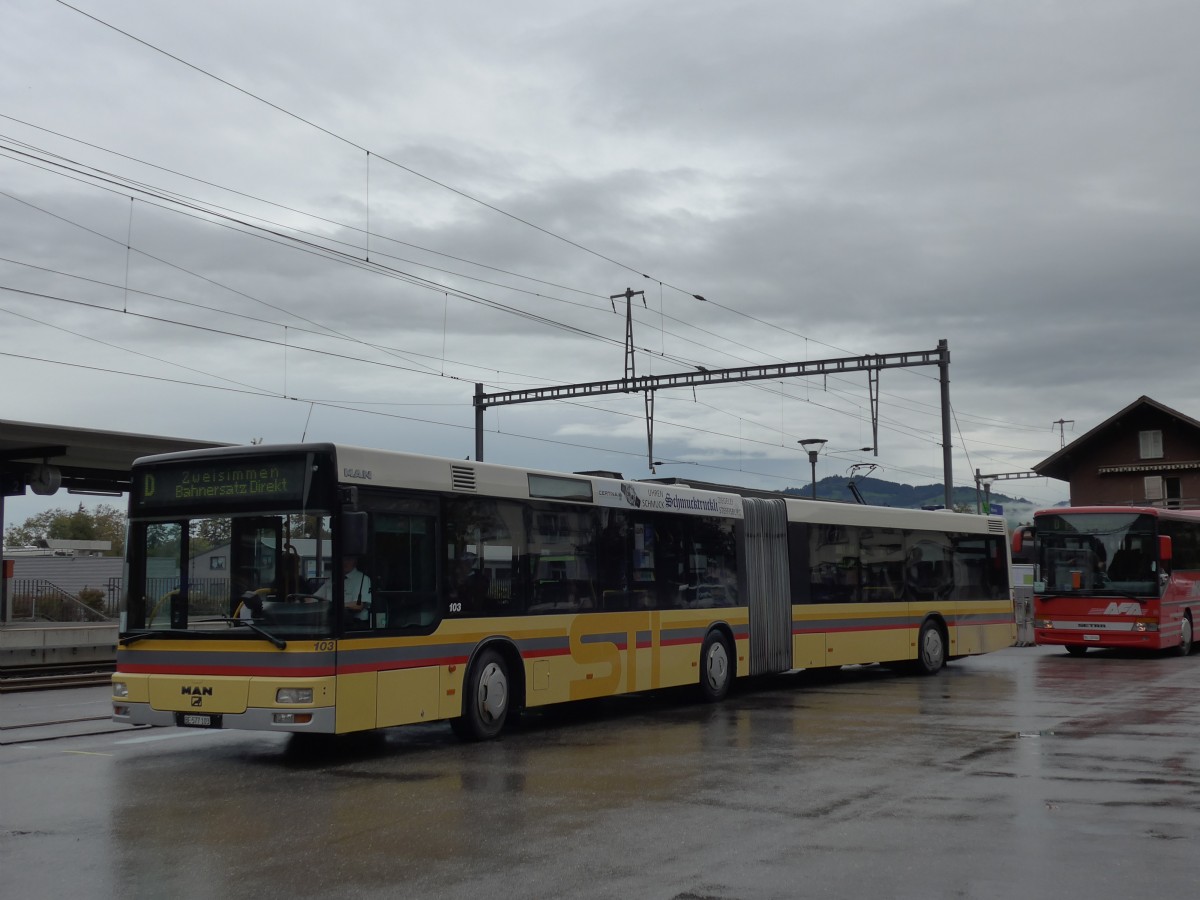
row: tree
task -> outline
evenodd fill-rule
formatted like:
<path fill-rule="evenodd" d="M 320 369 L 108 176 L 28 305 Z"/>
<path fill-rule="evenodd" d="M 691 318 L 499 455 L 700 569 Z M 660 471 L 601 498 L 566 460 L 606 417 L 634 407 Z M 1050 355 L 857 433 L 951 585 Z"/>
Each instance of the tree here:
<path fill-rule="evenodd" d="M 88 540 L 109 540 L 112 546 L 106 555 L 119 556 L 123 554 L 126 517 L 122 510 L 106 504 L 101 504 L 89 511 L 81 504 L 76 511 L 61 508 L 49 510 L 29 518 L 22 524 L 9 527 L 4 534 L 5 545 L 9 547 L 34 546 L 45 539 Z"/>

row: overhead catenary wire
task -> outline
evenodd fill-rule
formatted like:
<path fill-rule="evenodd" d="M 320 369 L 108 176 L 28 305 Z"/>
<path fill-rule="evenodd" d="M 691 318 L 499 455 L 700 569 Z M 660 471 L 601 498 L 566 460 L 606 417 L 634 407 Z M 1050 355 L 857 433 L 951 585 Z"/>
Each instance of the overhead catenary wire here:
<path fill-rule="evenodd" d="M 217 78 L 217 80 L 231 87 L 241 91 L 249 96 L 266 103 L 279 111 L 287 114 L 323 131 L 331 136 L 344 140 L 341 136 L 327 130 L 303 117 L 299 116 L 274 104 L 223 79 Z M 530 223 L 519 217 L 513 216 L 505 211 L 489 204 L 483 203 L 482 205 L 508 216 L 514 219 L 560 239 L 565 240 L 572 245 L 588 251 L 593 252 L 590 249 L 553 233 Z M 746 314 L 739 310 L 734 309 L 716 301 L 705 301 L 712 303 L 716 306 L 727 311 L 756 321 L 771 328 L 780 328 L 780 326 L 774 325 L 756 317 Z M 431 179 L 421 173 L 411 170 L 407 167 L 402 165 L 398 167 L 403 169 L 428 180 L 435 184 L 453 191 L 461 196 L 465 197 L 472 200 L 477 200 L 474 197 L 447 185 L 445 185 L 435 179 Z M 177 57 L 172 56 L 176 61 L 181 62 L 200 72 L 211 77 L 218 77 L 200 68 Z M 660 280 L 660 291 L 663 286 L 671 288 L 672 290 L 687 294 L 691 293 L 668 282 Z M 113 27 L 91 15 L 83 12 L 79 10 L 67 3 L 61 4 L 80 13 L 108 27 Z M 160 52 L 165 52 L 142 40 L 122 31 L 121 33 Z M 602 254 L 595 254 L 613 263 L 619 265 L 624 265 Z M 356 147 L 370 155 L 371 151 L 352 142 L 347 142 Z M 637 272 L 640 270 L 627 266 L 623 267 L 632 272 Z M 814 341 L 814 343 L 820 343 L 835 349 L 839 349 L 830 344 L 825 344 L 819 341 Z M 779 329 L 791 334 L 796 335 L 797 333 L 793 332 L 788 329 Z M 367 233 L 369 242 L 370 239 L 370 228 L 368 224 Z M 667 359 L 667 355 L 664 348 L 664 352 L 660 355 Z M 394 165 L 399 165 L 390 160 L 384 160 Z M 699 298 L 698 294 L 690 294 L 690 296 Z M 803 339 L 807 342 L 810 339 L 806 337 Z M 642 349 L 640 352 L 649 352 Z M 714 351 L 718 353 L 724 351 Z M 781 396 L 786 396 L 786 394 L 781 394 Z M 853 416 L 853 413 L 847 414 Z M 961 438 L 961 429 L 960 431 L 960 440 Z M 119 31 L 121 29 L 113 29 Z M 644 275 L 642 277 L 650 277 Z M 291 314 L 289 310 L 288 314 Z M 171 56 L 171 54 L 166 55 Z"/>
<path fill-rule="evenodd" d="M 841 413 L 845 415 L 844 410 L 835 410 L 835 412 L 843 412 Z M 347 340 L 353 340 L 353 338 L 347 338 Z M 161 320 L 162 320 L 161 317 L 154 317 L 157 318 Z M 166 260 L 161 260 L 161 262 L 166 262 Z M 666 425 L 666 422 L 663 423 Z M 202 277 L 204 276 L 200 276 L 198 277 Z M 211 283 L 215 283 L 217 282 L 213 282 Z M 207 280 L 210 281 L 212 280 Z"/>
<path fill-rule="evenodd" d="M 272 400 L 315 405 L 321 407 L 466 431 L 473 430 L 473 425 L 442 421 L 371 410 L 360 409 L 355 406 L 304 397 L 286 397 L 274 392 L 267 392 L 187 381 L 91 365 L 0 351 L 0 356 L 38 363 L 76 368 L 101 374 L 108 374 L 201 389 L 229 392 Z M 528 435 L 517 432 L 495 430 L 494 434 L 517 439 L 594 451 L 616 456 L 644 459 L 644 452 L 627 450 L 548 438 L 542 435 Z M 793 481 L 793 476 L 690 460 L 668 460 L 667 462 L 684 464 L 782 481 Z M 888 469 L 926 478 L 929 473 L 889 465 Z M 963 488 L 970 485 L 958 484 Z"/>
<path fill-rule="evenodd" d="M 633 266 L 542 226 L 378 152 L 262 96 L 211 71 L 111 23 L 62 0 L 55 0 L 61 5 L 121 35 L 194 71 L 271 108 L 354 149 L 370 155 L 398 169 L 543 234 L 645 279 L 657 281 L 660 285 L 701 302 L 709 303 L 730 313 L 758 323 L 770 328 L 797 336 L 845 354 L 856 355 L 851 350 L 807 337 L 791 330 L 672 283 L 666 279 L 648 274 L 640 267 Z M 931 377 L 924 373 L 914 373 L 921 377 Z"/>
<path fill-rule="evenodd" d="M 103 172 L 103 170 L 99 170 L 81 163 L 70 161 L 63 157 L 57 154 L 48 154 L 62 161 L 62 163 L 55 163 L 55 165 L 74 165 L 83 167 L 89 169 L 93 172 L 100 172 L 104 176 L 106 180 L 112 179 L 123 187 L 132 187 L 139 190 L 153 190 L 153 195 L 165 199 L 177 201 L 182 200 L 187 200 L 189 205 L 198 211 L 208 211 L 212 204 L 191 198 L 185 198 L 175 192 L 166 191 L 160 188 L 152 188 L 140 182 L 134 182 L 112 173 Z M 494 282 L 487 281 L 486 279 L 479 279 L 472 276 L 461 273 L 452 273 L 448 270 L 442 269 L 438 267 L 429 266 L 428 264 L 410 260 L 403 260 L 404 262 L 420 266 L 460 277 L 470 278 L 495 286 L 499 286 L 509 290 L 516 290 L 524 293 L 528 293 L 534 296 L 542 297 L 560 302 L 570 302 L 564 301 L 560 298 L 555 298 L 529 291 L 509 285 L 500 285 Z M 726 336 L 720 336 L 707 329 L 700 328 L 692 322 L 672 316 L 665 316 L 660 310 L 660 316 L 664 316 L 665 318 L 669 318 L 673 321 L 691 328 L 695 328 L 703 333 L 719 337 L 730 342 L 747 349 L 754 349 L 743 343 L 733 341 Z M 1036 426 L 1021 426 L 1014 423 L 1005 423 L 1001 420 L 989 419 L 991 420 L 984 420 L 998 424 L 1006 424 L 1010 427 L 1026 427 L 1031 431 L 1040 431 L 1040 427 Z M 749 361 L 744 357 L 726 351 L 717 351 L 713 348 L 702 345 L 707 349 L 722 353 L 724 356 L 741 361 Z M 326 236 L 322 236 L 322 240 L 357 249 L 357 246 L 334 240 Z M 251 214 L 239 213 L 237 214 L 253 219 L 267 222 L 271 221 Z M 904 398 L 913 402 L 925 406 L 930 409 L 934 409 L 933 404 L 926 404 L 919 400 L 913 400 L 910 398 Z M 312 237 L 311 233 L 306 232 L 301 229 L 297 229 L 293 226 L 286 226 L 289 230 L 298 231 L 300 233 L 307 234 Z M 940 416 L 940 412 L 927 412 L 916 410 L 923 414 L 931 416 L 937 415 Z M 790 332 L 806 341 L 806 343 L 810 340 L 808 337 L 794 332 Z M 848 380 L 833 376 L 833 380 L 849 384 Z M 643 348 L 637 348 L 642 352 L 652 356 L 653 352 Z M 890 392 L 883 392 L 885 396 L 891 397 L 895 400 L 896 396 Z M 767 389 L 763 385 L 755 385 L 754 389 L 762 390 Z M 221 211 L 229 212 L 227 208 L 223 207 L 212 207 Z M 977 418 L 969 415 L 964 415 L 965 419 L 974 420 Z M 260 202 L 269 203 L 272 201 L 261 200 L 261 198 L 252 198 Z M 586 293 L 578 289 L 574 289 L 566 288 L 569 290 L 575 290 L 581 293 Z M 592 294 L 588 296 L 597 297 L 602 297 L 602 295 Z M 276 223 L 270 223 L 278 227 L 286 227 Z M 247 227 L 253 227 L 251 224 L 242 222 Z M 479 265 L 475 263 L 467 260 L 468 264 Z M 390 256 L 387 258 L 398 259 L 402 259 L 397 257 Z M 527 278 L 528 276 L 517 275 L 516 277 Z M 31 147 L 31 145 L 22 143 L 23 146 Z M 672 333 L 672 337 L 682 337 Z M 213 184 L 210 182 L 202 182 L 206 184 Z M 343 227 L 351 228 L 354 226 L 344 226 Z M 38 152 L 48 153 L 48 151 L 40 151 Z M 160 208 L 169 209 L 168 207 L 158 207 Z M 777 359 L 782 359 L 782 357 L 774 357 Z M 163 169 L 165 171 L 175 171 Z M 280 207 L 290 209 L 290 207 Z M 660 285 L 660 294 L 661 290 L 662 285 Z M 243 194 L 243 196 L 253 196 L 247 195 Z M 149 204 L 153 206 L 158 204 Z M 333 220 L 324 220 L 328 222 Z M 204 277 L 198 275 L 195 277 Z M 927 378 L 932 376 L 923 376 Z M 786 331 L 788 329 L 780 329 Z M 925 373 L 917 373 L 922 375 Z M 13 117 L 7 117 L 11 119 Z M 719 306 L 722 304 L 716 304 Z M 230 218 L 233 219 L 232 215 Z M 56 132 L 51 132 L 56 134 Z M 73 140 L 72 138 L 67 138 Z M 22 121 L 16 120 L 13 121 Z"/>
<path fill-rule="evenodd" d="M 285 204 L 208 180 L 97 144 L 0 112 L 0 117 L 19 124 L 116 157 L 268 206 L 366 236 L 366 230 L 355 225 Z M 602 300 L 604 295 L 587 289 L 566 285 L 499 267 L 403 240 L 374 230 L 371 235 L 375 239 L 420 251 L 431 255 L 553 288 Z M 62 156 L 11 137 L 0 135 L 0 137 L 33 151 L 64 160 Z M 481 280 L 456 271 L 456 276 Z M 243 216 L 271 221 L 243 212 Z M 106 172 L 93 166 L 85 166 L 98 172 Z M 508 285 L 511 290 L 522 290 Z M 81 166 L 87 165 L 80 162 L 75 163 Z M 227 208 L 213 204 L 220 209 Z M 120 178 L 114 173 L 106 173 Z"/>

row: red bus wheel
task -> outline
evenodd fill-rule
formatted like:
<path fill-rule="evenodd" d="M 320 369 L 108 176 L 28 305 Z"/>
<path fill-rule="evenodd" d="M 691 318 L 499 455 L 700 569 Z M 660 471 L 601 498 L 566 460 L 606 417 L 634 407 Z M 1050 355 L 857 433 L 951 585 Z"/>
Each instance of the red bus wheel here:
<path fill-rule="evenodd" d="M 1177 648 L 1178 655 L 1186 657 L 1192 652 L 1193 646 L 1193 624 L 1189 613 L 1185 613 L 1184 617 L 1181 622 L 1181 638 L 1180 643 Z"/>

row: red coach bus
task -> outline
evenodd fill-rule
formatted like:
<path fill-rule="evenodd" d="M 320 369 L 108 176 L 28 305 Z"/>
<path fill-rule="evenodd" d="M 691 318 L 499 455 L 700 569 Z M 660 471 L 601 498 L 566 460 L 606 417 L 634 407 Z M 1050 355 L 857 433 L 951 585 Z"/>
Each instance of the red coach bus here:
<path fill-rule="evenodd" d="M 1035 514 L 1038 573 L 1034 588 L 1034 641 L 1039 645 L 1062 645 L 1072 655 L 1084 654 L 1089 647 L 1128 648 L 1155 650 L 1171 649 L 1183 657 L 1192 652 L 1194 619 L 1200 612 L 1200 512 L 1146 507 L 1079 507 L 1042 510 Z"/>

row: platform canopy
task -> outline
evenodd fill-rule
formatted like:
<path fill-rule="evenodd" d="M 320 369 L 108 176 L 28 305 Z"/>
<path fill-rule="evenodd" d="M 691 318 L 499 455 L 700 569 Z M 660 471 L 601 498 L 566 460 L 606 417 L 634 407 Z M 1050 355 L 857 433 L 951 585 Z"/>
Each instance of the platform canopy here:
<path fill-rule="evenodd" d="M 66 426 L 0 420 L 0 496 L 22 496 L 29 490 L 39 494 L 52 494 L 60 489 L 83 493 L 126 493 L 131 486 L 130 472 L 133 461 L 143 456 L 169 452 L 227 446 L 220 442 L 88 429 Z"/>

